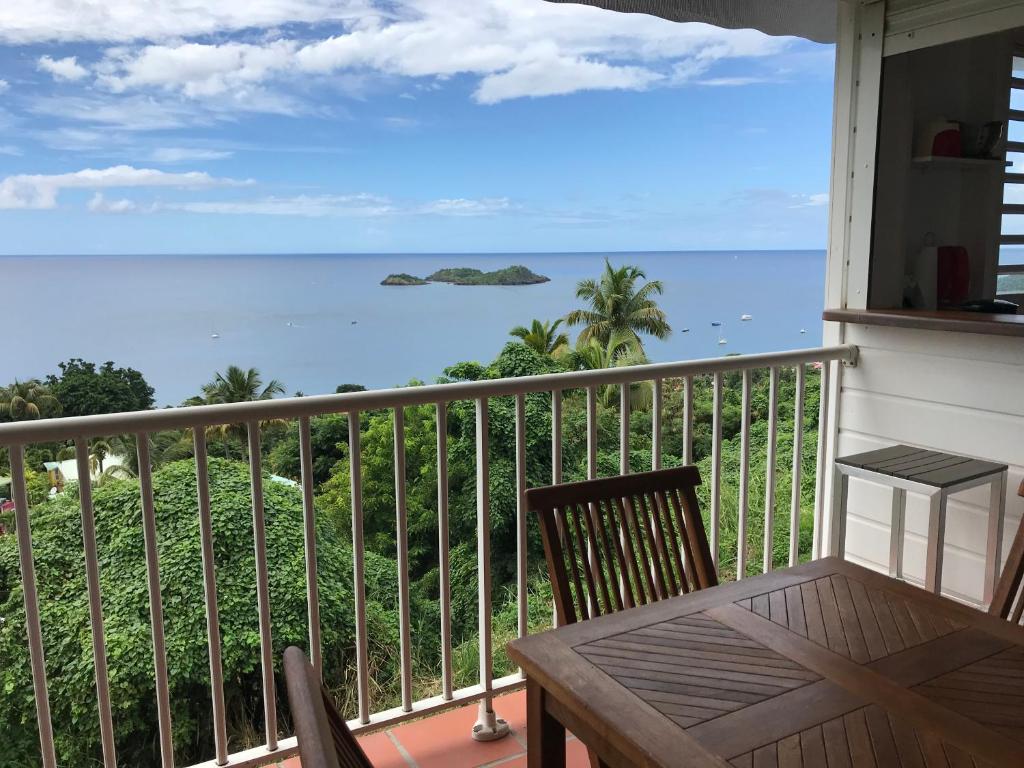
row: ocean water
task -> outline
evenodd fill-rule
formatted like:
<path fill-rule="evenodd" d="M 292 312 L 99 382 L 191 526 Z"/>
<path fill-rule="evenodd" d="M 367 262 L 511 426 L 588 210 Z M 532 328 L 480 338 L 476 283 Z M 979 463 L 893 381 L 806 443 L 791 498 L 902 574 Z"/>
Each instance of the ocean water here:
<path fill-rule="evenodd" d="M 0 257 L 0 286 L 8 333 L 0 362 L 0 379 L 42 377 L 57 370 L 57 363 L 71 357 L 134 367 L 155 387 L 158 405 L 179 404 L 229 364 L 258 368 L 266 378 L 279 378 L 290 392 L 331 393 L 339 383 L 357 383 L 373 388 L 401 385 L 413 379 L 432 381 L 447 366 L 463 360 L 492 361 L 516 325 L 561 317 L 579 304 L 574 291 L 579 280 L 600 275 L 606 254 L 614 264 L 634 263 L 665 285 L 660 302 L 674 330 L 669 340 L 646 342 L 648 357 L 658 362 L 819 346 L 821 339 L 825 251 L 717 251 L 697 252 L 366 255 Z M 511 287 L 432 285 L 412 287 L 385 287 L 378 284 L 389 273 L 405 272 L 422 276 L 442 267 L 466 266 L 489 270 L 520 263 L 552 279 L 546 284 Z"/>

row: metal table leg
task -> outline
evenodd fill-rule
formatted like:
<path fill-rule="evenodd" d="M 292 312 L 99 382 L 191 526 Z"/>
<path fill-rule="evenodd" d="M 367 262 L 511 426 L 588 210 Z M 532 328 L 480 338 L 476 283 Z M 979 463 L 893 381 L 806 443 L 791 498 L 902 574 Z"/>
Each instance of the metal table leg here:
<path fill-rule="evenodd" d="M 889 575 L 894 578 L 903 579 L 903 559 L 905 532 L 906 491 L 900 488 L 893 487 L 892 492 L 892 500 L 890 542 Z"/>
<path fill-rule="evenodd" d="M 929 498 L 929 512 L 928 549 L 927 555 L 925 581 L 925 588 L 935 594 L 941 594 L 941 585 L 944 551 L 944 538 L 946 523 L 946 513 L 948 496 L 945 490 L 939 490 Z"/>
<path fill-rule="evenodd" d="M 842 558 L 845 553 L 845 539 L 847 508 L 848 504 L 849 476 L 836 464 L 834 473 L 833 506 L 830 535 L 831 542 L 830 551 L 831 555 Z"/>
<path fill-rule="evenodd" d="M 986 553 L 986 565 L 984 595 L 984 603 L 987 607 L 991 603 L 995 586 L 1000 574 L 1002 563 L 1002 547 L 1007 485 L 1007 472 L 1003 471 L 993 478 L 990 487 L 990 496 Z"/>

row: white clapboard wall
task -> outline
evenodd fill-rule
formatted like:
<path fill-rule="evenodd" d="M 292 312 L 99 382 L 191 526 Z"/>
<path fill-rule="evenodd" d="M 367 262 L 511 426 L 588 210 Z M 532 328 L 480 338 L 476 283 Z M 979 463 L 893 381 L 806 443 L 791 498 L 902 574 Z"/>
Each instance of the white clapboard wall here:
<path fill-rule="evenodd" d="M 1021 339 L 870 326 L 847 325 L 845 340 L 860 347 L 859 365 L 843 370 L 837 455 L 845 455 L 901 443 L 1010 464 L 1003 558 L 1024 513 L 1024 500 L 1016 494 L 1024 473 L 1024 343 Z M 951 597 L 978 604 L 982 601 L 988 487 L 982 487 L 953 496 L 948 507 L 943 592 Z M 850 560 L 881 571 L 888 569 L 890 496 L 887 487 L 851 479 L 846 557 Z M 923 498 L 908 494 L 904 572 L 909 580 L 923 582 L 928 508 Z"/>

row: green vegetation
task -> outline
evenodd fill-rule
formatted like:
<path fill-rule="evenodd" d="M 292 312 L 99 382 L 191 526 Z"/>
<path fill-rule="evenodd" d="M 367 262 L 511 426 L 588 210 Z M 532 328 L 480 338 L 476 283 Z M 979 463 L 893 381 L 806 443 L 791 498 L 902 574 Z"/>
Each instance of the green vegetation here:
<path fill-rule="evenodd" d="M 519 339 L 528 347 L 543 355 L 552 355 L 562 352 L 568 347 L 569 339 L 567 334 L 557 332 L 563 320 L 559 319 L 552 322 L 544 322 L 534 319 L 529 328 L 522 326 L 517 326 L 510 331 L 510 335 Z"/>
<path fill-rule="evenodd" d="M 189 431 L 153 434 L 154 488 L 177 763 L 194 762 L 213 756 L 195 471 Z M 77 488 L 46 501 L 46 475 L 33 471 L 30 477 L 33 534 L 52 704 L 61 765 L 91 765 L 100 755 Z M 155 697 L 138 479 L 106 477 L 94 492 L 106 635 L 119 755 L 126 765 L 157 764 Z M 214 542 L 231 750 L 260 743 L 263 725 L 250 489 L 244 428 L 208 433 Z M 513 340 L 488 364 L 461 362 L 448 367 L 438 382 L 471 381 L 627 365 L 645 361 L 641 335 L 668 333 L 668 324 L 653 298 L 661 288 L 636 269 L 608 267 L 602 279 L 581 284 L 580 295 L 590 306 L 579 318 L 586 327 L 573 348 L 555 320 L 513 329 Z M 331 414 L 311 419 L 325 682 L 350 717 L 356 712 L 352 590 L 350 466 L 347 414 Z M 372 711 L 400 703 L 393 411 L 359 414 Z M 440 642 L 436 409 L 424 404 L 405 408 L 406 488 L 414 698 L 440 692 Z M 478 673 L 477 634 L 476 418 L 473 402 L 452 402 L 448 409 L 449 527 L 455 686 L 474 684 Z M 749 574 L 760 572 L 763 549 L 769 376 L 759 371 L 752 374 L 748 539 L 737 543 L 741 374 L 724 374 L 719 572 L 724 580 L 735 576 L 738 546 L 746 549 Z M 489 423 L 493 622 L 496 676 L 514 670 L 501 650 L 516 633 L 516 557 L 515 397 L 491 398 Z M 38 747 L 15 536 L 0 536 L 0 739 L 10 766 L 32 765 Z M 301 492 L 264 478 L 274 651 L 276 661 L 287 644 L 307 645 Z M 767 532 L 774 565 L 788 563 L 795 371 L 782 370 L 778 385 L 779 419 L 774 530 Z M 809 559 L 817 436 L 819 372 L 809 366 L 797 505 L 800 518 L 799 557 Z M 539 392 L 526 396 L 526 481 L 530 487 L 551 482 L 551 397 Z M 587 460 L 585 391 L 563 392 L 563 471 L 566 482 L 585 478 Z M 194 402 L 237 402 L 271 397 L 284 391 L 276 379 L 266 383 L 258 371 L 232 367 L 205 386 Z M 300 477 L 298 425 L 265 424 L 261 447 L 265 469 L 296 481 Z M 597 421 L 599 475 L 619 473 L 619 387 L 604 387 L 599 394 Z M 550 595 L 537 525 L 528 520 L 529 624 L 536 631 L 551 623 Z M 632 386 L 628 466 L 638 472 L 652 467 L 650 385 Z M 693 457 L 705 481 L 711 477 L 712 377 L 693 378 Z M 683 382 L 665 379 L 661 465 L 679 465 L 684 452 Z M 89 446 L 93 456 L 135 454 L 132 439 L 112 439 Z M 710 532 L 708 482 L 698 492 Z M 280 704 L 281 731 L 288 732 L 287 707 Z"/>
<path fill-rule="evenodd" d="M 98 367 L 93 363 L 76 358 L 59 364 L 60 374 L 47 376 L 46 383 L 53 396 L 63 405 L 63 416 L 79 416 L 151 409 L 154 404 L 154 390 L 145 380 L 140 372 L 131 368 L 119 368 L 109 361 Z"/>
<path fill-rule="evenodd" d="M 30 420 L 59 415 L 61 411 L 61 404 L 45 385 L 35 378 L 25 381 L 15 380 L 10 386 L 0 387 L 0 422 Z"/>
<path fill-rule="evenodd" d="M 644 271 L 637 267 L 626 265 L 615 269 L 606 258 L 605 270 L 598 280 L 589 279 L 580 282 L 577 289 L 577 298 L 584 300 L 589 306 L 585 309 L 574 310 L 565 317 L 568 326 L 584 326 L 579 339 L 586 343 L 592 338 L 606 345 L 615 333 L 632 338 L 637 344 L 641 344 L 640 334 L 647 334 L 659 339 L 666 339 L 672 333 L 665 314 L 657 305 L 654 296 L 663 294 L 663 284 L 659 281 L 652 281 L 637 285 L 638 281 L 647 280 Z"/>
<path fill-rule="evenodd" d="M 1024 293 L 1024 274 L 1007 274 L 998 276 L 997 294 L 1013 294 Z"/>
<path fill-rule="evenodd" d="M 388 275 L 381 283 L 381 285 L 388 286 L 406 286 L 427 285 L 428 281 L 418 277 L 405 273 L 394 273 Z"/>

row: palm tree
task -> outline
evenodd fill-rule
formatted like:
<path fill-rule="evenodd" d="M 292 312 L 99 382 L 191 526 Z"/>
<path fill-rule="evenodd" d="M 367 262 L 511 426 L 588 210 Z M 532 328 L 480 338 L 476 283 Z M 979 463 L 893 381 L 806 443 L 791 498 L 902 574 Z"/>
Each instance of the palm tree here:
<path fill-rule="evenodd" d="M 559 319 L 552 322 L 544 322 L 534 319 L 529 328 L 522 326 L 517 326 L 510 331 L 510 335 L 521 339 L 525 345 L 535 350 L 540 354 L 550 356 L 568 345 L 569 341 L 568 334 L 556 332 L 563 320 Z"/>
<path fill-rule="evenodd" d="M 261 375 L 255 367 L 244 371 L 237 366 L 231 365 L 222 373 L 216 373 L 213 381 L 203 386 L 201 396 L 190 400 L 187 404 L 212 404 L 246 402 L 272 399 L 276 395 L 285 393 L 285 386 L 279 381 L 273 378 L 264 387 Z"/>
<path fill-rule="evenodd" d="M 665 314 L 658 306 L 652 296 L 664 293 L 661 281 L 637 282 L 646 280 L 646 273 L 638 267 L 627 265 L 614 269 L 607 258 L 605 269 L 599 280 L 587 279 L 578 283 L 576 295 L 587 302 L 590 308 L 571 311 L 565 319 L 568 326 L 585 326 L 579 338 L 586 343 L 593 337 L 606 346 L 615 333 L 631 336 L 637 343 L 643 345 L 639 334 L 648 334 L 660 339 L 667 338 L 672 333 Z"/>
<path fill-rule="evenodd" d="M 15 380 L 10 386 L 0 387 L 0 417 L 6 417 L 13 421 L 30 420 L 38 419 L 45 416 L 54 416 L 59 415 L 62 409 L 58 400 L 50 392 L 48 388 L 37 379 L 31 379 L 24 381 Z"/>
<path fill-rule="evenodd" d="M 244 370 L 231 364 L 224 373 L 216 372 L 214 380 L 202 386 L 202 394 L 186 401 L 184 405 L 202 405 L 247 402 L 267 400 L 285 392 L 285 386 L 275 378 L 264 385 L 260 372 L 254 368 Z M 247 429 L 244 424 L 213 425 L 207 429 L 207 434 L 215 434 L 225 438 L 234 437 L 243 443 L 243 454 L 247 455 L 246 437 Z M 280 420 L 260 422 L 261 426 L 284 423 Z M 229 447 L 226 441 L 224 447 L 226 458 L 230 455 Z"/>
<path fill-rule="evenodd" d="M 605 345 L 593 337 L 586 340 L 579 338 L 575 348 L 569 355 L 569 364 L 573 370 L 596 370 L 645 364 L 649 362 L 641 346 L 635 336 L 624 332 L 615 332 Z M 630 391 L 631 408 L 639 408 L 650 404 L 652 394 L 649 383 L 631 384 Z M 609 407 L 617 400 L 619 385 L 607 385 L 599 388 L 599 398 L 602 406 Z"/>

